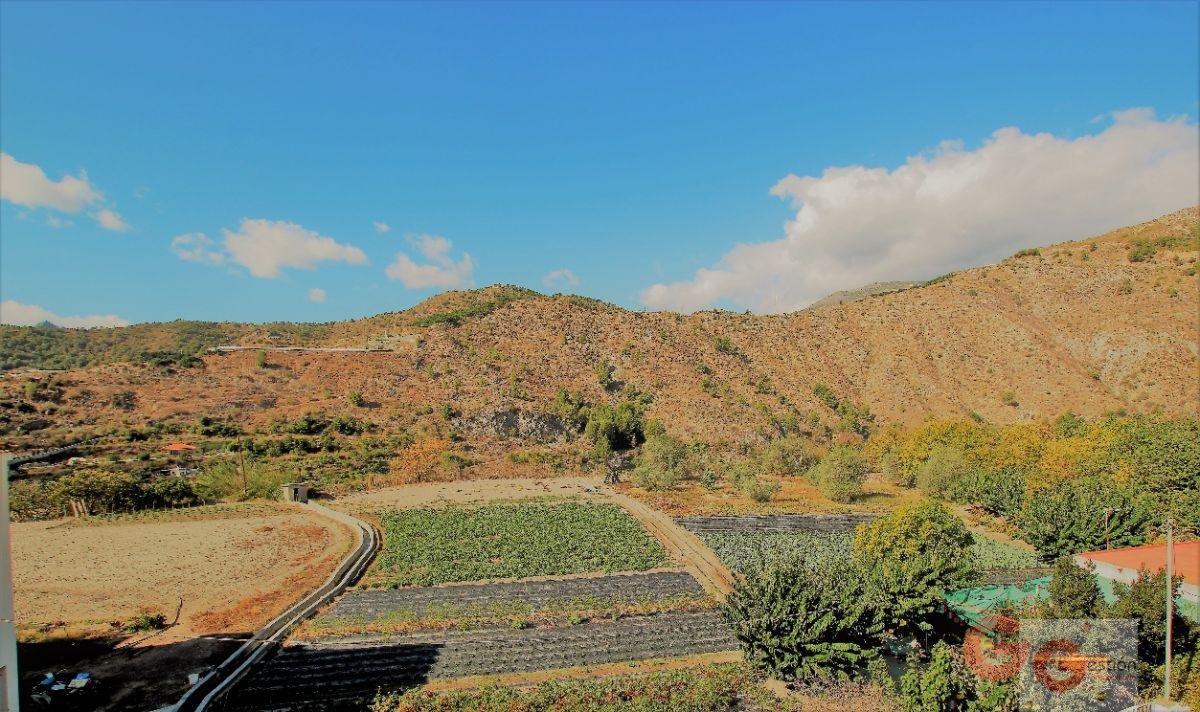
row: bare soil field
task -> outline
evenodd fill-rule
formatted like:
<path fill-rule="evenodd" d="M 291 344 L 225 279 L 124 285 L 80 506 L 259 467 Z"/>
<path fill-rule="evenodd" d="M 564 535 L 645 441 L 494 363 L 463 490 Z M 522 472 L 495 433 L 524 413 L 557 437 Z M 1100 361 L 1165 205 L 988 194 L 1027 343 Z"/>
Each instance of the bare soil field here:
<path fill-rule="evenodd" d="M 281 592 L 280 605 L 299 595 L 301 582 L 315 566 L 331 556 L 337 559 L 348 550 L 352 537 L 344 527 L 301 509 L 282 508 L 267 516 L 191 521 L 159 521 L 148 523 L 77 524 L 71 521 L 16 523 L 12 527 L 16 619 L 24 626 L 51 623 L 104 623 L 128 618 L 146 608 L 165 613 L 171 621 L 181 599 L 180 625 L 173 634 L 253 631 L 275 611 L 272 606 L 260 606 L 265 616 L 226 617 L 215 627 L 214 615 L 228 609 L 231 602 L 244 602 Z"/>
<path fill-rule="evenodd" d="M 42 673 L 53 671 L 90 671 L 99 683 L 94 697 L 80 701 L 80 710 L 150 709 L 171 702 L 187 687 L 187 674 L 217 663 L 236 646 L 236 638 L 253 631 L 325 579 L 354 542 L 348 528 L 294 505 L 254 503 L 187 512 L 80 522 L 69 520 L 12 524 L 15 597 L 23 694 Z M 179 610 L 179 623 L 159 632 L 125 633 L 120 624 L 144 610 L 165 614 L 169 625 Z"/>

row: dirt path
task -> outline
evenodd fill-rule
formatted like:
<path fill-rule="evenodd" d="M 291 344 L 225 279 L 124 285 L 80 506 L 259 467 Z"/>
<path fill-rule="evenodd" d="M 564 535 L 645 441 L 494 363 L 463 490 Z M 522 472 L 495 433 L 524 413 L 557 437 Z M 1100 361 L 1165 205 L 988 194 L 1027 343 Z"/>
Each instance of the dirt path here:
<path fill-rule="evenodd" d="M 648 506 L 633 498 L 605 487 L 606 494 L 635 518 L 653 535 L 676 560 L 680 561 L 711 595 L 721 602 L 732 591 L 734 579 L 733 575 L 714 553 L 698 537 L 679 526 L 668 516 Z"/>
<path fill-rule="evenodd" d="M 480 504 L 502 500 L 548 497 L 569 497 L 602 498 L 606 495 L 600 490 L 602 479 L 598 477 L 564 477 L 548 479 L 510 479 L 476 480 L 418 484 L 387 488 L 339 498 L 331 504 L 340 510 L 357 511 L 385 508 L 417 508 L 449 503 L 458 504 Z"/>

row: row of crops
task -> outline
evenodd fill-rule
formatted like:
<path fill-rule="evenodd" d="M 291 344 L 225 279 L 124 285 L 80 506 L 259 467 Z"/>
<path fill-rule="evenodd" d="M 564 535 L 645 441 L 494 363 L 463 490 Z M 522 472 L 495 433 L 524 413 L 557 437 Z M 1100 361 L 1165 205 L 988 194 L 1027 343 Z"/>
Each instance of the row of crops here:
<path fill-rule="evenodd" d="M 236 710 L 288 709 L 318 700 L 321 706 L 312 709 L 359 709 L 378 692 L 389 692 L 417 686 L 429 680 L 478 675 L 497 675 L 737 650 L 737 641 L 717 611 L 643 616 L 560 628 L 450 632 L 397 637 L 385 644 L 356 646 L 319 644 L 289 646 L 242 681 L 234 691 L 228 708 Z"/>
<path fill-rule="evenodd" d="M 385 588 L 434 585 L 442 583 L 600 572 L 642 571 L 667 565 L 670 559 L 659 543 L 618 505 L 579 501 L 558 502 L 502 503 L 476 507 L 425 508 L 385 512 L 381 518 L 384 540 L 383 551 L 364 585 Z"/>
<path fill-rule="evenodd" d="M 849 558 L 853 539 L 853 532 L 781 532 L 762 531 L 754 532 L 701 533 L 702 540 L 733 570 L 743 572 L 789 561 L 801 560 L 818 569 L 826 569 L 834 562 Z M 980 570 L 1013 570 L 1038 566 L 1034 553 L 991 538 L 976 535 L 974 545 L 968 555 L 974 555 Z"/>

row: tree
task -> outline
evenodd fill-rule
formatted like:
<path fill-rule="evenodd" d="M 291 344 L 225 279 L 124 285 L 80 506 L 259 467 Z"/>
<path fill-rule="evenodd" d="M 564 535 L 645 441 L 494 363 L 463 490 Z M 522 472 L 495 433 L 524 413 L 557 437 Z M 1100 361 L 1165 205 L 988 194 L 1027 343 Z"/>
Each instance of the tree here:
<path fill-rule="evenodd" d="M 1145 540 L 1145 530 L 1150 516 L 1144 503 L 1106 477 L 1097 476 L 1073 479 L 1027 494 L 1025 502 L 1016 520 L 1025 538 L 1036 547 L 1042 557 L 1048 559 L 1109 546 L 1116 547 L 1139 545 Z"/>
<path fill-rule="evenodd" d="M 868 468 L 867 464 L 858 449 L 844 445 L 833 446 L 822 461 L 809 470 L 808 477 L 811 482 L 818 487 L 825 496 L 836 502 L 848 502 L 861 495 Z"/>
<path fill-rule="evenodd" d="M 852 543 L 852 557 L 870 596 L 889 614 L 889 624 L 897 634 L 924 634 L 930 631 L 942 608 L 943 593 L 971 584 L 976 570 L 976 563 L 971 548 L 975 540 L 963 523 L 938 502 L 924 501 L 900 508 L 859 528 Z"/>
<path fill-rule="evenodd" d="M 963 452 L 958 448 L 949 445 L 939 444 L 933 448 L 928 459 L 918 468 L 916 476 L 916 485 L 922 490 L 933 496 L 942 497 L 961 480 L 968 475 L 970 468 Z"/>
<path fill-rule="evenodd" d="M 1105 609 L 1106 617 L 1135 619 L 1138 624 L 1138 658 L 1140 662 L 1140 684 L 1154 684 L 1156 676 L 1154 667 L 1163 665 L 1165 658 L 1166 624 L 1165 618 L 1166 578 L 1165 570 L 1161 569 L 1154 573 L 1142 569 L 1131 584 L 1114 582 L 1114 591 L 1117 600 Z M 1190 642 L 1191 635 L 1190 624 L 1180 613 L 1176 605 L 1173 617 L 1173 652 L 1180 653 L 1195 642 Z M 1176 576 L 1172 583 L 1172 597 L 1177 598 L 1182 579 Z"/>
<path fill-rule="evenodd" d="M 859 678 L 865 675 L 869 661 L 878 657 L 882 630 L 877 612 L 865 602 L 856 576 L 843 564 L 819 570 L 799 562 L 751 572 L 737 581 L 725 604 L 724 611 L 734 630 L 748 661 L 754 666 L 787 680 L 812 681 Z"/>
<path fill-rule="evenodd" d="M 900 700 L 902 712 L 976 712 L 1008 710 L 1016 710 L 1016 702 L 1010 686 L 999 686 L 979 678 L 966 665 L 959 651 L 942 641 L 933 646 L 928 664 L 922 667 L 914 657 L 909 659 L 906 670 L 900 681 Z"/>
<path fill-rule="evenodd" d="M 1044 617 L 1062 619 L 1089 618 L 1095 616 L 1103 600 L 1091 564 L 1086 568 L 1079 566 L 1070 556 L 1063 556 L 1055 561 L 1051 580 L 1048 587 L 1049 597 L 1044 610 Z"/>
<path fill-rule="evenodd" d="M 267 356 L 266 351 L 261 349 L 256 352 L 256 366 L 260 369 L 265 369 L 268 367 Z"/>

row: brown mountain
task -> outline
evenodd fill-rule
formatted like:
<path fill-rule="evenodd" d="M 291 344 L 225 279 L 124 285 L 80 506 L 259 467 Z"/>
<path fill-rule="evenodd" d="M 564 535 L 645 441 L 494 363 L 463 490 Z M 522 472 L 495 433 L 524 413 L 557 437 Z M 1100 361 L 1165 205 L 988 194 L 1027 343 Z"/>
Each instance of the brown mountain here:
<path fill-rule="evenodd" d="M 346 322 L 317 325 L 160 324 L 98 330 L 4 328 L 3 362 L 35 364 L 59 352 L 97 364 L 53 376 L 56 397 L 30 405 L 25 372 L 12 371 L 4 380 L 8 441 L 32 417 L 52 425 L 37 434 L 166 418 L 192 424 L 199 415 L 221 415 L 251 425 L 315 409 L 345 413 L 350 392 L 360 392 L 367 405 L 359 414 L 380 423 L 407 422 L 444 405 L 468 418 L 507 409 L 530 412 L 545 408 L 559 387 L 580 390 L 589 401 L 616 400 L 622 382 L 654 397 L 648 411 L 681 437 L 733 443 L 761 437 L 779 417 L 831 423 L 839 418 L 813 390 L 820 383 L 840 399 L 869 407 L 881 423 L 971 414 L 998 423 L 1053 416 L 1068 410 L 1090 415 L 1115 410 L 1196 412 L 1200 400 L 1200 298 L 1197 275 L 1200 208 L 1189 209 L 1093 238 L 1020 253 L 998 264 L 963 271 L 919 286 L 815 310 L 766 317 L 713 311 L 690 314 L 632 312 L 580 296 L 548 296 L 504 286 L 439 295 L 409 310 Z M 392 350 L 337 353 L 267 353 L 268 368 L 259 368 L 256 351 L 205 355 L 199 368 L 136 363 L 144 351 L 222 345 L 386 346 Z M 602 389 L 595 368 L 606 361 L 614 367 L 615 386 Z M 119 409 L 114 394 L 133 392 L 132 411 Z"/>

